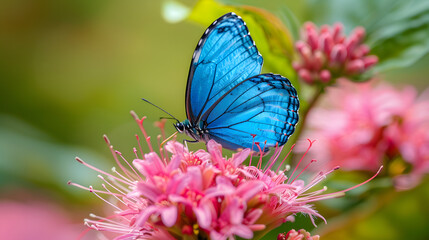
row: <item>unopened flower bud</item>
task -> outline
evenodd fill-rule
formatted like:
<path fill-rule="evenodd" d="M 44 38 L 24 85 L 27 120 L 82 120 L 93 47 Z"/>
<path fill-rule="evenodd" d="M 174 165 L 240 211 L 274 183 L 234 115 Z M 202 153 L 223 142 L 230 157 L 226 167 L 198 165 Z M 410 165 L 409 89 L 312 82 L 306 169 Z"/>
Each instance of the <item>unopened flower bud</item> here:
<path fill-rule="evenodd" d="M 322 70 L 320 73 L 320 79 L 323 81 L 321 82 L 328 83 L 331 79 L 331 75 L 330 71 L 325 69 L 326 70 Z"/>
<path fill-rule="evenodd" d="M 315 70 L 320 70 L 323 65 L 324 61 L 325 61 L 324 56 L 324 55 L 320 50 L 316 50 L 314 53 L 314 59 L 312 69 Z"/>
<path fill-rule="evenodd" d="M 343 26 L 341 23 L 335 23 L 333 27 L 333 31 L 332 35 L 335 42 L 337 42 L 340 38 L 342 36 Z"/>
<path fill-rule="evenodd" d="M 369 52 L 369 47 L 367 45 L 363 44 L 355 48 L 351 55 L 351 58 L 354 59 L 361 58 L 368 54 Z"/>
<path fill-rule="evenodd" d="M 359 26 L 357 27 L 353 30 L 352 37 L 354 37 L 360 42 L 362 41 L 365 36 L 366 31 L 365 30 L 363 27 Z"/>
<path fill-rule="evenodd" d="M 347 55 L 347 51 L 343 44 L 338 44 L 333 47 L 330 55 L 330 59 L 335 62 L 342 62 L 346 59 Z"/>
<path fill-rule="evenodd" d="M 322 25 L 320 29 L 320 34 L 328 33 L 329 34 L 331 30 L 330 26 L 328 25 Z"/>
<path fill-rule="evenodd" d="M 312 52 L 310 48 L 306 46 L 304 46 L 301 51 L 301 54 L 304 60 L 307 65 L 312 65 Z"/>
<path fill-rule="evenodd" d="M 318 39 L 317 32 L 315 30 L 311 30 L 307 32 L 307 35 L 308 43 L 312 50 L 314 50 L 318 48 Z"/>
<path fill-rule="evenodd" d="M 324 24 L 319 30 L 312 22 L 306 22 L 301 31 L 302 39 L 296 42 L 295 46 L 298 52 L 298 59 L 292 63 L 293 68 L 297 71 L 300 78 L 310 84 L 319 81 L 323 83 L 329 83 L 334 80 L 341 78 L 347 78 L 352 75 L 354 80 L 356 74 L 361 74 L 378 62 L 377 56 L 367 56 L 370 50 L 368 46 L 361 43 L 365 36 L 365 29 L 361 27 L 357 27 L 353 30 L 352 34 L 348 37 L 343 34 L 343 24 L 337 23 L 332 27 Z"/>
<path fill-rule="evenodd" d="M 295 70 L 295 71 L 299 71 L 297 70 L 301 69 L 302 65 L 298 62 L 294 62 L 293 61 L 292 66 Z"/>
<path fill-rule="evenodd" d="M 304 81 L 308 83 L 312 83 L 313 81 L 312 76 L 311 78 L 311 73 L 306 69 L 300 69 L 298 72 L 299 77 L 304 80 Z"/>
<path fill-rule="evenodd" d="M 350 74 L 354 74 L 363 72 L 365 68 L 364 63 L 364 61 L 360 59 L 357 59 L 352 61 L 347 64 L 347 69 L 346 69 Z"/>
<path fill-rule="evenodd" d="M 277 240 L 318 240 L 320 239 L 319 235 L 311 236 L 311 234 L 303 229 L 301 229 L 298 231 L 297 231 L 293 229 L 286 233 L 281 233 L 278 235 Z"/>
<path fill-rule="evenodd" d="M 369 55 L 371 56 L 367 56 L 363 58 L 364 66 L 365 69 L 369 68 L 376 64 L 378 61 L 378 57 L 374 55 Z"/>
<path fill-rule="evenodd" d="M 300 52 L 301 52 L 303 47 L 307 46 L 307 43 L 301 40 L 298 40 L 295 44 L 296 49 Z"/>
<path fill-rule="evenodd" d="M 324 54 L 329 54 L 330 50 L 331 51 L 334 44 L 334 42 L 331 35 L 328 33 L 324 33 L 320 36 L 319 40 L 319 44 L 318 45 L 320 50 L 324 51 L 326 53 Z"/>
<path fill-rule="evenodd" d="M 311 31 L 317 31 L 317 28 L 315 24 L 311 22 L 307 22 L 305 23 L 304 24 L 304 28 L 306 32 Z"/>
<path fill-rule="evenodd" d="M 350 37 L 350 38 L 346 40 L 345 45 L 345 46 L 347 50 L 347 52 L 348 52 L 352 53 L 355 49 L 357 45 L 358 47 L 359 41 L 360 40 L 356 37 Z"/>

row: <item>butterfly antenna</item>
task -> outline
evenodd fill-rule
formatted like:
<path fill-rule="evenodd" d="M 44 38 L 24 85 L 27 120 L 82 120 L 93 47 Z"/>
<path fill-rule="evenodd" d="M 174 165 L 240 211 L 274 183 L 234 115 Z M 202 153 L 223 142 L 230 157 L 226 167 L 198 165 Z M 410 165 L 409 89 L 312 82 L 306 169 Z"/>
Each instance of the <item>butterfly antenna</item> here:
<path fill-rule="evenodd" d="M 171 114 L 165 110 L 158 106 L 148 100 L 144 98 L 142 98 L 142 100 L 161 110 L 170 116 L 178 122 L 181 122 Z"/>
<path fill-rule="evenodd" d="M 160 117 L 160 119 L 174 119 L 176 118 L 168 117 Z"/>

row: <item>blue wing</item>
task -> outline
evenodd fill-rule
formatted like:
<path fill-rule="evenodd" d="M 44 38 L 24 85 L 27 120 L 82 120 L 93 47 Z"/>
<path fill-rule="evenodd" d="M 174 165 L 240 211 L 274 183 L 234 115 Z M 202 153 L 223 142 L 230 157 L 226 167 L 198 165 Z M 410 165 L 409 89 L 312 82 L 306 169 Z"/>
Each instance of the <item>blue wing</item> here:
<path fill-rule="evenodd" d="M 269 74 L 261 74 L 245 80 L 237 85 L 217 100 L 206 112 L 201 119 L 206 122 L 210 138 L 215 140 L 220 143 L 225 147 L 230 149 L 245 148 L 252 148 L 253 135 L 257 135 L 254 139 L 255 142 L 261 142 L 261 148 L 266 140 L 266 148 L 275 146 L 277 144 L 282 145 L 286 143 L 290 135 L 294 132 L 298 117 L 299 102 L 296 89 L 291 84 L 289 80 L 279 75 Z"/>
<path fill-rule="evenodd" d="M 187 117 L 191 123 L 198 123 L 202 115 L 225 93 L 244 80 L 261 72 L 263 60 L 256 47 L 243 20 L 234 13 L 229 13 L 224 15 L 212 23 L 207 29 L 199 41 L 193 56 L 189 73 L 186 92 L 186 109 Z"/>

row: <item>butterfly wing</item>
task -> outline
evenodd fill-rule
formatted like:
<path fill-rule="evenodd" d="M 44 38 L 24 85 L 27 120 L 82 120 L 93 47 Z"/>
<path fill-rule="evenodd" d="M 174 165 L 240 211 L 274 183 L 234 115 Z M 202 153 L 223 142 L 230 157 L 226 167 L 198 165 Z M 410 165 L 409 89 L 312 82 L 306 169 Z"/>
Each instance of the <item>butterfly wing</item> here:
<path fill-rule="evenodd" d="M 199 41 L 193 56 L 189 73 L 186 92 L 186 109 L 187 117 L 191 123 L 197 123 L 206 110 L 212 106 L 219 98 L 232 88 L 247 78 L 259 74 L 261 71 L 263 60 L 256 47 L 253 40 L 250 36 L 248 29 L 244 22 L 240 17 L 233 13 L 228 13 L 213 22 L 207 29 Z"/>
<path fill-rule="evenodd" d="M 215 140 L 220 143 L 225 147 L 230 149 L 245 148 L 252 148 L 253 141 L 260 142 L 262 148 L 266 140 L 265 150 L 276 145 L 276 143 L 281 146 L 286 143 L 290 135 L 294 132 L 298 117 L 299 102 L 296 89 L 291 84 L 289 80 L 279 75 L 269 74 L 261 74 L 245 80 L 237 85 L 219 98 L 217 102 L 210 107 L 201 119 L 206 122 L 210 138 Z"/>

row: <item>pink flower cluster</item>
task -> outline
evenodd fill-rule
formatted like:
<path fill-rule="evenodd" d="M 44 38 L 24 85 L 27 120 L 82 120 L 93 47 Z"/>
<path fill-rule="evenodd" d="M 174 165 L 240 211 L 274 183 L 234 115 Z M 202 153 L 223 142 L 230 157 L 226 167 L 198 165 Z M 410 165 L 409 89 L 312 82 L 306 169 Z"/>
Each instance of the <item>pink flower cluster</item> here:
<path fill-rule="evenodd" d="M 332 27 L 325 25 L 318 29 L 312 22 L 306 22 L 301 32 L 301 40 L 297 41 L 295 45 L 299 56 L 298 60 L 293 62 L 293 66 L 302 80 L 309 84 L 318 83 L 328 83 L 341 77 L 350 78 L 361 74 L 377 63 L 379 59 L 374 55 L 368 55 L 369 51 L 369 46 L 362 44 L 365 34 L 365 30 L 361 27 L 355 28 L 349 37 L 343 36 L 343 24 L 337 23 Z"/>
<path fill-rule="evenodd" d="M 320 239 L 319 235 L 311 236 L 311 234 L 306 231 L 302 229 L 301 229 L 298 231 L 297 231 L 293 229 L 286 233 L 282 233 L 278 235 L 277 240 L 318 240 Z"/>
<path fill-rule="evenodd" d="M 74 240 L 79 235 L 81 228 L 77 224 L 72 222 L 71 218 L 59 207 L 51 203 L 44 203 L 36 201 L 32 197 L 30 203 L 5 200 L 0 200 L 0 211 L 1 215 L 0 220 L 0 239 L 5 240 L 23 240 L 25 239 L 40 240 L 54 239 L 59 240 Z"/>
<path fill-rule="evenodd" d="M 313 109 L 309 114 L 308 135 L 320 140 L 311 153 L 317 155 L 318 159 L 328 166 L 341 165 L 344 170 L 360 170 L 373 171 L 386 160 L 389 167 L 389 172 L 397 177 L 395 179 L 397 188 L 410 188 L 416 185 L 424 174 L 429 172 L 429 89 L 417 98 L 417 91 L 411 86 L 398 90 L 385 83 L 376 85 L 375 82 L 361 83 L 355 83 L 344 81 L 340 81 L 337 87 L 328 88 L 326 99 L 324 106 Z"/>
<path fill-rule="evenodd" d="M 336 193 L 325 193 L 326 187 L 312 192 L 311 188 L 322 180 L 335 169 L 319 173 L 307 184 L 297 178 L 302 174 L 294 170 L 288 178 L 280 167 L 275 171 L 270 170 L 279 157 L 282 148 L 277 148 L 265 167 L 262 166 L 262 156 L 253 157 L 259 159 L 256 167 L 251 165 L 252 157 L 250 149 L 245 149 L 228 158 L 222 157 L 222 147 L 212 140 L 207 143 L 208 151 L 200 150 L 192 153 L 180 143 L 173 141 L 166 141 L 165 146 L 160 143 L 159 154 L 155 153 L 143 125 L 144 118 L 140 119 L 133 113 L 148 144 L 149 152 L 144 154 L 140 146 L 140 151 L 134 149 L 136 159 L 130 164 L 119 151 L 114 151 L 109 141 L 105 138 L 120 169 L 114 169 L 112 174 L 100 170 L 77 158 L 79 162 L 100 173 L 99 177 L 104 181 L 103 190 L 89 188 L 70 182 L 70 184 L 90 191 L 114 208 L 116 213 L 106 218 L 91 214 L 91 219 L 85 219 L 86 226 L 93 229 L 117 234 L 117 239 L 233 239 L 237 236 L 246 239 L 256 239 L 285 222 L 293 219 L 293 215 L 297 213 L 308 214 L 314 225 L 314 216 L 325 219 L 312 208 L 311 202 L 342 196 L 347 191 L 360 185 Z M 242 164 L 250 156 L 249 166 Z M 101 196 L 106 194 L 110 199 Z"/>

